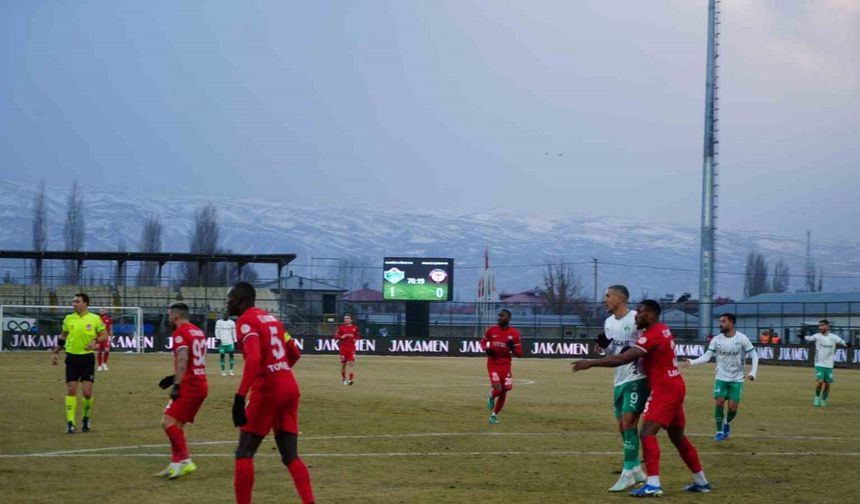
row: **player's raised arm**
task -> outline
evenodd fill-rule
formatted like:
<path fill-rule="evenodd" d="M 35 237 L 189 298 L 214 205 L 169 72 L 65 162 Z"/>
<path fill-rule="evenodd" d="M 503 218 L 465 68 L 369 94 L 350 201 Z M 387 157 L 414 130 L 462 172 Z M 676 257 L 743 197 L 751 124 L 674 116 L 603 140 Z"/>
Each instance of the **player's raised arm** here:
<path fill-rule="evenodd" d="M 688 358 L 682 361 L 682 367 L 692 367 L 692 366 L 709 362 L 715 355 L 713 349 L 709 347 L 702 355 L 697 358 L 692 360 Z"/>
<path fill-rule="evenodd" d="M 630 348 L 626 351 L 620 354 L 603 357 L 604 358 L 590 360 L 586 359 L 578 361 L 572 364 L 574 372 L 586 370 L 592 367 L 617 367 L 634 361 L 641 357 L 645 356 L 646 352 L 640 348 L 635 346 Z"/>

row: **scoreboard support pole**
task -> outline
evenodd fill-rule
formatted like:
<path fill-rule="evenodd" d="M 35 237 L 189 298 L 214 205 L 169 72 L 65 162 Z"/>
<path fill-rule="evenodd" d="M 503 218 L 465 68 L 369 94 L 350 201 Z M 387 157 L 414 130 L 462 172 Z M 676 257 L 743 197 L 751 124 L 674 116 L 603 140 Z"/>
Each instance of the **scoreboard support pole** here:
<path fill-rule="evenodd" d="M 430 303 L 425 301 L 406 301 L 405 311 L 406 336 L 411 338 L 424 339 L 429 339 L 429 307 Z"/>

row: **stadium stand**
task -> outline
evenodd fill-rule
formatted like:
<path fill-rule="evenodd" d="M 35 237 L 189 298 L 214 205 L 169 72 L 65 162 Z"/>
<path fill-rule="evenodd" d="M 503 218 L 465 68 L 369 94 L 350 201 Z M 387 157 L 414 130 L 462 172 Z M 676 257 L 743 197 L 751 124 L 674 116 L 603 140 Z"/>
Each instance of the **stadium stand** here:
<path fill-rule="evenodd" d="M 273 290 L 269 288 L 256 288 L 257 298 L 257 306 L 273 314 L 279 314 L 279 309 L 278 300 L 277 296 Z"/>
<path fill-rule="evenodd" d="M 226 297 L 229 287 L 180 287 L 180 293 L 184 302 L 194 311 L 201 310 L 218 312 L 222 312 L 225 308 L 226 304 Z"/>
<path fill-rule="evenodd" d="M 83 286 L 69 285 L 55 287 L 55 292 L 58 305 L 71 305 L 74 294 L 81 292 L 86 293 L 90 299 L 90 306 L 115 306 L 114 292 L 112 286 L 96 285 Z"/>
<path fill-rule="evenodd" d="M 135 287 L 127 286 L 118 288 L 122 306 L 139 306 L 145 309 L 163 309 L 176 300 L 176 294 L 170 287 L 150 286 L 141 286 Z"/>
<path fill-rule="evenodd" d="M 47 286 L 33 285 L 1 284 L 0 287 L 0 304 L 35 305 L 44 304 L 48 304 L 50 295 L 50 291 Z"/>

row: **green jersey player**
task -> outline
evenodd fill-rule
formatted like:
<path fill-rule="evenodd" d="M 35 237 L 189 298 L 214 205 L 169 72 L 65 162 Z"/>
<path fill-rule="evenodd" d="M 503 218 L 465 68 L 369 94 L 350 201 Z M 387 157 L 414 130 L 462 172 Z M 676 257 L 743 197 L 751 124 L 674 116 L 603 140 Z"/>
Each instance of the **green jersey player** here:
<path fill-rule="evenodd" d="M 819 333 L 803 338 L 808 342 L 815 342 L 815 361 L 816 379 L 817 381 L 814 402 L 814 406 L 825 406 L 829 397 L 830 385 L 833 381 L 833 375 L 834 359 L 837 345 L 850 346 L 839 336 L 830 331 L 830 322 L 826 319 L 819 320 Z"/>
<path fill-rule="evenodd" d="M 647 379 L 637 360 L 615 368 L 613 402 L 618 429 L 622 436 L 624 457 L 623 468 L 620 478 L 608 491 L 613 492 L 621 492 L 638 483 L 645 481 L 646 477 L 640 466 L 639 455 L 639 438 L 637 432 L 638 420 L 645 407 L 649 394 Z M 629 291 L 624 285 L 612 285 L 605 291 L 604 304 L 611 315 L 604 322 L 604 333 L 598 336 L 598 346 L 611 355 L 621 354 L 634 345 L 639 334 L 635 323 L 636 311 L 628 308 Z"/>
<path fill-rule="evenodd" d="M 758 367 L 758 356 L 748 337 L 735 329 L 736 318 L 734 314 L 727 313 L 720 316 L 720 325 L 721 333 L 711 340 L 705 353 L 701 356 L 694 360 L 688 359 L 682 363 L 683 368 L 708 362 L 716 355 L 716 365 L 714 389 L 716 434 L 714 440 L 721 441 L 729 437 L 730 433 L 730 424 L 737 414 L 743 390 L 744 381 L 746 377 L 744 365 L 747 357 L 751 357 L 752 367 L 748 376 L 750 381 L 755 381 Z M 728 400 L 728 412 L 724 421 L 724 405 Z"/>

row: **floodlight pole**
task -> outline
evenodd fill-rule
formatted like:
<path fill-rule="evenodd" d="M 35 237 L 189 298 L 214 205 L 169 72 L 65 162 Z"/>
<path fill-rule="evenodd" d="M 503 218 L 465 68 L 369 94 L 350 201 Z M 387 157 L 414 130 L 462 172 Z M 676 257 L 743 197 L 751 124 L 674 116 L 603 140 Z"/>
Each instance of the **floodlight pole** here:
<path fill-rule="evenodd" d="M 717 60 L 719 56 L 719 0 L 709 0 L 706 82 L 704 142 L 702 200 L 700 266 L 699 339 L 705 339 L 712 329 L 714 284 L 715 240 L 717 201 L 716 191 L 717 187 L 718 149 L 718 111 Z"/>

